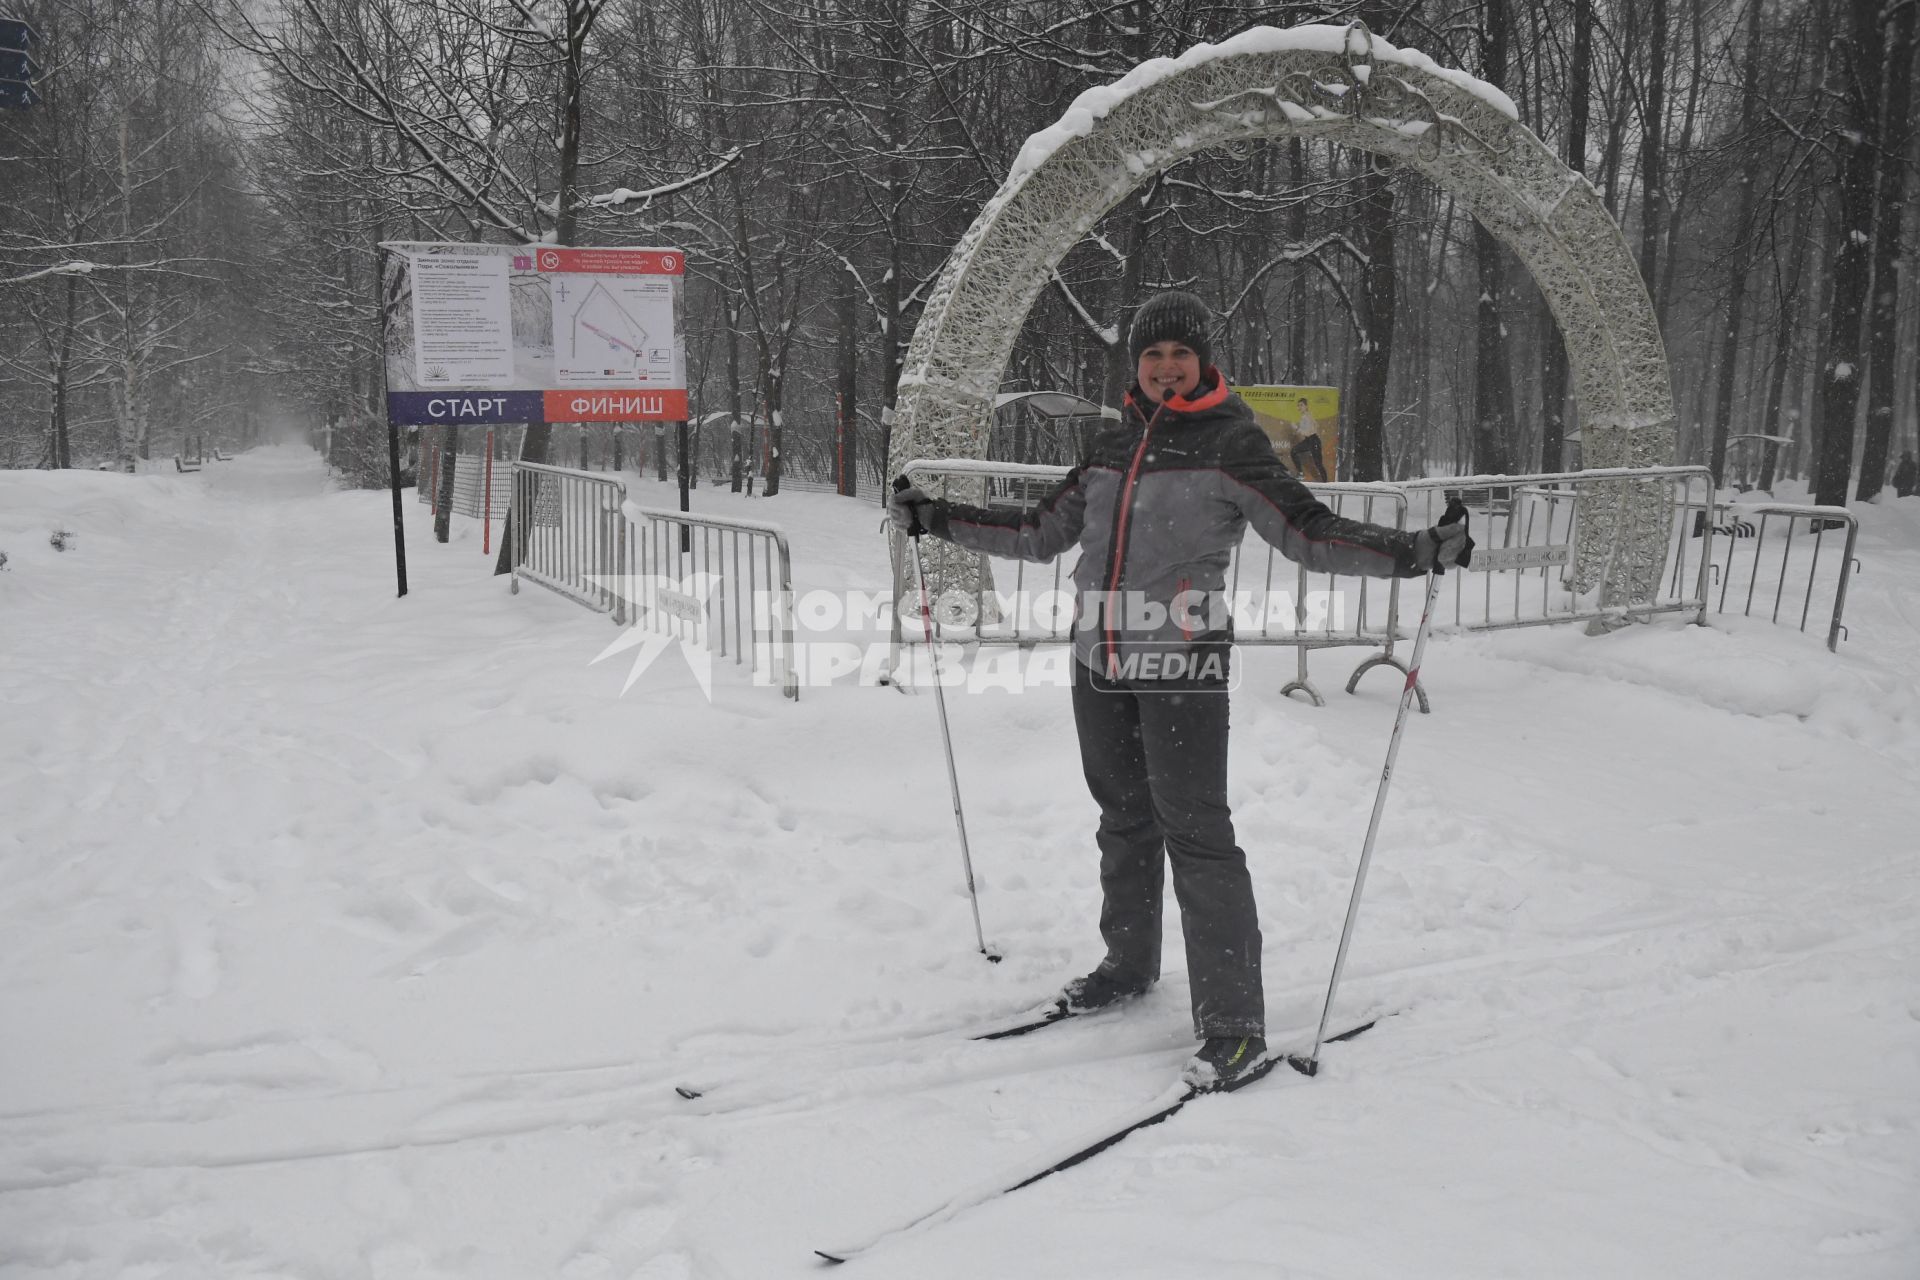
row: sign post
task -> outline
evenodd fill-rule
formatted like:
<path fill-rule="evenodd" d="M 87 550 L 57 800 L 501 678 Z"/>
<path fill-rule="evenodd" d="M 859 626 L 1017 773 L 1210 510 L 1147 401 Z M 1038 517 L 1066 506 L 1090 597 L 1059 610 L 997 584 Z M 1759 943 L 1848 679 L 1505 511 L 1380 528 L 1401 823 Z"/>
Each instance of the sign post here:
<path fill-rule="evenodd" d="M 390 486 L 396 557 L 397 597 L 404 597 L 408 591 L 404 528 L 404 508 L 401 494 L 399 428 L 390 418 L 388 425 L 388 446 L 390 470 Z M 419 482 L 419 467 L 416 461 L 416 487 Z"/>
<path fill-rule="evenodd" d="M 388 422 L 389 485 L 390 490 L 396 563 L 397 597 L 404 598 L 408 593 L 404 515 L 400 452 L 400 425 L 389 413 Z M 415 430 L 415 492 L 425 480 L 424 432 Z M 383 329 L 390 325 L 395 304 L 390 293 L 383 293 L 382 314 Z M 381 250 L 383 272 L 387 253 L 382 245 Z"/>
<path fill-rule="evenodd" d="M 683 512 L 690 512 L 690 470 L 692 465 L 689 444 L 689 423 L 684 419 L 677 423 L 677 433 L 679 453 L 678 481 L 679 497 L 679 509 Z M 684 553 L 691 551 L 691 526 L 681 524 L 680 550 Z"/>

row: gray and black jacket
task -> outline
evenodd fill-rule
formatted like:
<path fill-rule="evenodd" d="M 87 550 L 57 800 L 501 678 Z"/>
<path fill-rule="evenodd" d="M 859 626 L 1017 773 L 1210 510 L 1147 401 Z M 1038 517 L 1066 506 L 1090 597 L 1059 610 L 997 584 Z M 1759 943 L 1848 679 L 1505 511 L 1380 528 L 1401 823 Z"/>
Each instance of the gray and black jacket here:
<path fill-rule="evenodd" d="M 1080 661 L 1111 674 L 1140 668 L 1127 656 L 1216 650 L 1232 639 L 1225 598 L 1225 572 L 1247 524 L 1289 558 L 1316 572 L 1377 577 L 1415 577 L 1414 534 L 1337 516 L 1285 469 L 1246 405 L 1209 366 L 1193 399 L 1172 396 L 1163 406 L 1147 402 L 1137 387 L 1127 396 L 1124 417 L 1098 434 L 1086 460 L 1030 511 L 1020 513 L 938 501 L 927 522 L 935 535 L 993 556 L 1046 562 L 1078 541 L 1083 552 L 1073 575 L 1078 597 L 1074 646 Z"/>

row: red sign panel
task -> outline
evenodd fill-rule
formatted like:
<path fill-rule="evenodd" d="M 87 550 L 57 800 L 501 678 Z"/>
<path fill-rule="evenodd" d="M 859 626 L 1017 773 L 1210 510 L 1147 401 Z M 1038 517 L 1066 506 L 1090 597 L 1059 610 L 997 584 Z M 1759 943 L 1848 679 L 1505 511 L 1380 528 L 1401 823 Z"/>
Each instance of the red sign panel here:
<path fill-rule="evenodd" d="M 535 254 L 535 266 L 543 273 L 643 275 L 648 274 L 684 275 L 685 255 L 676 249 L 574 249 L 559 247 L 540 247 Z"/>
<path fill-rule="evenodd" d="M 684 421 L 688 419 L 688 393 L 685 389 L 629 390 L 583 389 L 567 391 L 544 391 L 544 418 L 551 423 L 583 422 Z"/>

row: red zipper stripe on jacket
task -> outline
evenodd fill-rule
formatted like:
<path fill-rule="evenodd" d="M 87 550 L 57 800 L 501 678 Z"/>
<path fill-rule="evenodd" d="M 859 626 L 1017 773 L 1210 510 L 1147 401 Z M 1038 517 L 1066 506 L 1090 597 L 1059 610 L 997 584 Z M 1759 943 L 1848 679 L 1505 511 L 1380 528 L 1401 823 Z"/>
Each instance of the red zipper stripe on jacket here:
<path fill-rule="evenodd" d="M 1112 565 L 1105 608 L 1106 613 L 1107 664 L 1109 678 L 1117 678 L 1118 667 L 1117 638 L 1114 622 L 1114 610 L 1124 565 L 1126 531 L 1129 522 L 1131 498 L 1152 430 L 1165 405 L 1164 400 L 1145 421 L 1142 438 L 1134 453 L 1119 497 L 1111 553 Z"/>

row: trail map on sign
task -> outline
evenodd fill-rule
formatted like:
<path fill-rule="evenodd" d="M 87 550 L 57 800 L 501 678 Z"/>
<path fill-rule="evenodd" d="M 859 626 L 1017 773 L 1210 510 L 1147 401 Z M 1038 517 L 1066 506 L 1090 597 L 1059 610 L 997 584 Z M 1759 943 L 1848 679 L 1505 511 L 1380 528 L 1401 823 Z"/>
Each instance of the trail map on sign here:
<path fill-rule="evenodd" d="M 550 277 L 553 314 L 555 384 L 561 387 L 641 387 L 670 385 L 673 375 L 673 301 L 671 280 L 658 276 L 556 274 Z"/>

